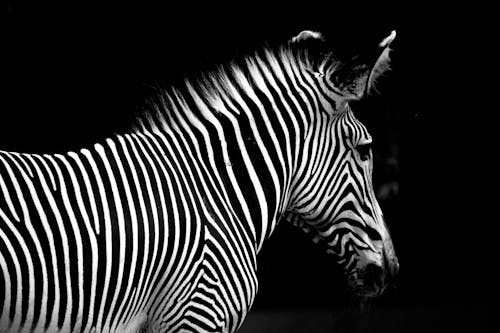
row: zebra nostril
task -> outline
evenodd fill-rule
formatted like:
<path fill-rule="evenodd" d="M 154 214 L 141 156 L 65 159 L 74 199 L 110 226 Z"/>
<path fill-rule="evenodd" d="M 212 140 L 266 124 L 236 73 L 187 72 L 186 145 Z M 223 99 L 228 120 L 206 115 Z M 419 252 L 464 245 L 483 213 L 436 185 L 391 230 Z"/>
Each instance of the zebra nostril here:
<path fill-rule="evenodd" d="M 389 281 L 388 281 L 391 285 L 393 287 L 397 287 L 399 274 L 399 264 L 396 259 L 396 261 L 391 265 L 391 269 L 389 269 Z"/>
<path fill-rule="evenodd" d="M 393 263 L 392 278 L 395 279 L 396 279 L 398 275 L 400 266 L 398 262 L 397 261 Z"/>
<path fill-rule="evenodd" d="M 391 259 L 393 260 L 388 259 L 385 255 L 385 267 L 386 265 L 388 283 L 394 284 L 393 283 L 395 282 L 398 275 L 399 269 L 399 265 L 398 260 L 395 258 Z"/>

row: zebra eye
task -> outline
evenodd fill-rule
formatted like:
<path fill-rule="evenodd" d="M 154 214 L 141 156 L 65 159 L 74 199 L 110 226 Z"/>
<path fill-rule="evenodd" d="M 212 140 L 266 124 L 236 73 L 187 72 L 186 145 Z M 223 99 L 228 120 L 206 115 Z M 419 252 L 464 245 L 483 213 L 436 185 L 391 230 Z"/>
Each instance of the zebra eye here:
<path fill-rule="evenodd" d="M 369 159 L 370 158 L 371 150 L 371 143 L 364 143 L 362 144 L 358 144 L 356 148 L 356 149 L 358 152 L 362 161 L 365 161 Z"/>

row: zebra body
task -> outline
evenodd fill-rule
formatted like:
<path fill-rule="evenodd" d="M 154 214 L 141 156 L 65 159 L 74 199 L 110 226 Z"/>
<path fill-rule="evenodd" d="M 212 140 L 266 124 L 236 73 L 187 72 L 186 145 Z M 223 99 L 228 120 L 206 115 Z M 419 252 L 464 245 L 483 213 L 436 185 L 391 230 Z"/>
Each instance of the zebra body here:
<path fill-rule="evenodd" d="M 300 35 L 284 48 L 247 58 L 242 66 L 233 65 L 195 83 L 188 81 L 183 89 L 170 89 L 151 104 L 151 111 L 132 133 L 114 136 L 90 148 L 64 154 L 44 155 L 0 152 L 0 332 L 234 332 L 240 326 L 257 293 L 256 256 L 282 216 L 322 238 L 345 267 L 354 286 L 363 286 L 363 266 L 372 263 L 388 270 L 397 263 L 371 184 L 371 155 L 361 156 L 354 147 L 369 144 L 371 138 L 363 125 L 356 120 L 341 92 L 325 88 L 324 72 L 306 72 L 310 63 L 302 58 L 302 48 L 293 49 L 305 39 L 321 40 L 320 35 Z M 346 201 L 354 206 L 346 209 Z M 359 162 L 368 157 L 369 163 Z"/>
<path fill-rule="evenodd" d="M 26 287 L 16 296 L 16 285 L 6 290 L 4 310 L 12 298 L 22 300 L 16 303 L 14 326 L 26 326 L 26 331 L 72 331 L 123 332 L 130 324 L 148 318 L 148 322 L 159 322 L 151 331 L 172 331 L 183 326 L 183 321 L 200 321 L 201 327 L 219 331 L 239 323 L 239 316 L 247 312 L 257 290 L 254 236 L 226 202 L 227 194 L 212 176 L 216 170 L 200 170 L 192 166 L 197 157 L 180 154 L 183 150 L 178 135 L 167 136 L 148 133 L 119 136 L 93 148 L 63 155 L 35 155 L 0 152 L 3 174 L 10 175 L 2 180 L 3 202 L 0 215 L 5 223 L 1 236 L 13 261 L 2 268 L 15 267 L 10 276 Z M 206 324 L 192 303 L 213 314 L 218 320 L 216 328 Z M 8 322 L 9 311 L 2 311 L 2 323 Z M 23 303 L 27 300 L 34 305 L 23 311 Z M 63 311 L 58 304 L 73 304 Z M 25 263 L 14 258 L 30 258 Z M 200 290 L 212 295 L 209 300 Z M 181 148 L 175 152 L 166 146 Z M 17 243 L 20 247 L 21 253 L 15 252 Z M 36 290 L 45 291 L 36 296 Z"/>

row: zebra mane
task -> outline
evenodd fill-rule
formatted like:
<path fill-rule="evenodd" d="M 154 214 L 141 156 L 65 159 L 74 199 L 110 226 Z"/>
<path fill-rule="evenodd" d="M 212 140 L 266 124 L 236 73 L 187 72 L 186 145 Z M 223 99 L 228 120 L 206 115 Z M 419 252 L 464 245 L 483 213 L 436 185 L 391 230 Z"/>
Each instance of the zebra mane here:
<path fill-rule="evenodd" d="M 276 48 L 266 47 L 249 55 L 244 56 L 241 61 L 234 60 L 228 63 L 219 65 L 213 70 L 203 72 L 193 78 L 185 78 L 181 85 L 164 88 L 158 87 L 156 93 L 146 100 L 146 104 L 133 125 L 133 129 L 137 132 L 150 131 L 155 132 L 168 128 L 176 112 L 190 112 L 197 115 L 201 110 L 209 110 L 213 113 L 225 113 L 229 112 L 225 106 L 228 101 L 241 101 L 242 95 L 246 95 L 256 87 L 264 85 L 265 74 L 261 71 L 266 70 L 275 73 L 277 78 L 283 77 L 283 72 L 287 72 L 287 76 L 292 76 L 292 71 L 301 71 L 315 67 L 319 56 L 303 43 L 295 43 L 291 42 Z"/>

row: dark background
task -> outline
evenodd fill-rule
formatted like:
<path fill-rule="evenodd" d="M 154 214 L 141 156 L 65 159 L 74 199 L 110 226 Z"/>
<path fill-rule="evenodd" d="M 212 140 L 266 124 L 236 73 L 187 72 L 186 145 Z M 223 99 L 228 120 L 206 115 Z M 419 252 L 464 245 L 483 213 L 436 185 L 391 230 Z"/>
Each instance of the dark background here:
<path fill-rule="evenodd" d="M 358 3 L 343 5 L 332 2 L 310 2 L 277 5 L 250 3 L 201 6 L 195 3 L 161 4 L 145 1 L 134 1 L 130 4 L 74 3 L 29 4 L 16 0 L 2 1 L 0 24 L 0 149 L 30 152 L 58 152 L 89 145 L 113 133 L 127 131 L 127 125 L 155 84 L 195 72 L 245 53 L 268 42 L 272 44 L 283 42 L 304 29 L 323 31 L 342 50 L 355 51 L 369 45 L 375 45 L 394 28 L 398 33 L 393 52 L 393 73 L 381 83 L 381 94 L 353 106 L 374 136 L 377 157 L 374 178 L 401 265 L 398 287 L 360 311 L 357 302 L 345 294 L 342 276 L 329 257 L 298 230 L 283 224 L 265 245 L 259 257 L 260 289 L 246 331 L 306 331 L 377 332 L 457 331 L 460 327 L 479 331 L 493 331 L 493 313 L 498 312 L 499 266 L 497 196 L 498 155 L 494 63 L 488 48 L 495 41 L 488 36 L 490 20 L 484 15 L 469 7 L 380 3 L 370 8 Z M 382 190 L 398 185 L 398 191 L 384 195 Z"/>

